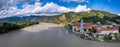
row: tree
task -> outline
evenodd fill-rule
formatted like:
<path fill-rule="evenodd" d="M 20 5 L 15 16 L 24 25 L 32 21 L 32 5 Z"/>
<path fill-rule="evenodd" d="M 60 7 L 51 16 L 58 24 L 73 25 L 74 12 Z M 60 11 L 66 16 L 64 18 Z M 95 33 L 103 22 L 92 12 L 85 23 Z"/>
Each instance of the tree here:
<path fill-rule="evenodd" d="M 97 31 L 98 30 L 94 27 L 92 27 L 91 31 L 92 33 L 96 33 Z"/>
<path fill-rule="evenodd" d="M 113 34 L 111 33 L 108 34 L 109 40 L 113 39 L 112 38 L 111 35 Z"/>
<path fill-rule="evenodd" d="M 116 41 L 119 41 L 120 43 L 120 34 L 116 33 L 115 34 Z"/>
<path fill-rule="evenodd" d="M 68 27 L 72 30 L 72 26 L 69 24 L 68 23 Z"/>
<path fill-rule="evenodd" d="M 109 40 L 109 36 L 108 35 L 104 35 L 103 37 L 104 41 L 108 41 Z"/>
<path fill-rule="evenodd" d="M 13 22 L 15 23 L 9 22 L 10 23 L 6 22 L 2 22 L 4 23 L 0 23 L 0 34 L 3 33 L 9 32 L 15 30 L 20 29 L 24 27 L 36 24 L 39 24 L 39 22 Z"/>

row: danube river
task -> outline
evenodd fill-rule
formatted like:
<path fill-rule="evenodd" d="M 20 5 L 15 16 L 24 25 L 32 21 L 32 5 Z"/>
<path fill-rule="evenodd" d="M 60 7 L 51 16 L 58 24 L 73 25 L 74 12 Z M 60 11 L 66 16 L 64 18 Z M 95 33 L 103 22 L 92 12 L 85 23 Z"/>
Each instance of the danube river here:
<path fill-rule="evenodd" d="M 120 47 L 120 44 L 116 43 L 113 43 L 99 42 L 87 40 L 82 39 L 78 37 L 73 34 L 66 32 L 66 29 L 64 28 L 60 25 L 53 24 L 49 23 L 40 23 L 40 24 L 27 27 L 17 31 L 15 31 L 8 33 L 0 35 L 0 47 Z"/>

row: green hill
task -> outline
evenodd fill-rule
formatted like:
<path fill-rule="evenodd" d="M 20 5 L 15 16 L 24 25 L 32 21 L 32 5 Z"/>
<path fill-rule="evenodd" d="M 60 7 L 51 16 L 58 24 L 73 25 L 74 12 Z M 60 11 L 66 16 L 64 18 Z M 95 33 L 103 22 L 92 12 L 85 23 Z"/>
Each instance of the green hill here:
<path fill-rule="evenodd" d="M 108 12 L 96 10 L 91 10 L 86 12 L 82 12 L 76 13 L 74 12 L 62 13 L 65 14 L 66 18 L 66 20 L 68 23 L 71 22 L 78 22 L 82 19 L 80 18 L 84 19 L 84 22 L 92 23 L 96 23 L 99 22 L 103 24 L 111 24 L 108 22 L 113 22 L 119 24 L 120 24 L 120 16 L 116 15 L 117 14 L 113 14 Z"/>

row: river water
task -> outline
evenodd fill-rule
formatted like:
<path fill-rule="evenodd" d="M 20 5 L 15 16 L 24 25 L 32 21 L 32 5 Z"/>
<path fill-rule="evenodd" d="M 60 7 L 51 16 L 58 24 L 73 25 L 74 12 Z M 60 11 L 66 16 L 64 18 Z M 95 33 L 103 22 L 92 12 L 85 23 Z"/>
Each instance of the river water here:
<path fill-rule="evenodd" d="M 65 30 L 62 26 L 54 24 L 48 23 L 40 23 L 42 24 L 35 25 L 21 29 L 22 30 L 15 31 L 8 33 L 0 35 L 0 47 L 120 47 L 120 44 L 116 43 L 113 43 L 99 42 L 87 40 L 82 39 L 72 34 L 67 32 L 66 29 Z"/>

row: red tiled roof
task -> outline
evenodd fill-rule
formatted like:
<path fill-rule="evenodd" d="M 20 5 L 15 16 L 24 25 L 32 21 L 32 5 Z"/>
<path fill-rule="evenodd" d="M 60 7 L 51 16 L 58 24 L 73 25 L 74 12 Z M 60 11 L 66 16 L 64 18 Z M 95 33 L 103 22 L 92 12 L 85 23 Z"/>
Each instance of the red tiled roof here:
<path fill-rule="evenodd" d="M 84 25 L 83 23 L 83 26 L 87 26 L 88 27 L 92 26 L 92 24 L 85 23 Z"/>
<path fill-rule="evenodd" d="M 83 28 L 88 29 L 92 27 L 97 27 L 97 29 L 104 31 L 108 31 L 119 30 L 115 27 L 111 28 L 104 28 L 102 24 L 100 24 L 96 25 L 96 24 L 84 23 L 83 26 Z M 80 27 L 80 23 L 73 23 L 70 25 Z"/>
<path fill-rule="evenodd" d="M 91 27 L 96 24 L 92 24 L 86 23 L 84 24 L 83 25 L 84 29 L 85 28 Z M 72 26 L 75 26 L 80 27 L 80 23 L 72 23 Z"/>
<path fill-rule="evenodd" d="M 119 30 L 117 28 L 101 28 L 102 31 L 108 31 Z"/>
<path fill-rule="evenodd" d="M 100 27 L 104 26 L 101 24 L 96 25 L 99 27 Z"/>
<path fill-rule="evenodd" d="M 80 27 L 80 24 L 78 23 L 72 23 L 72 26 L 76 26 Z"/>

